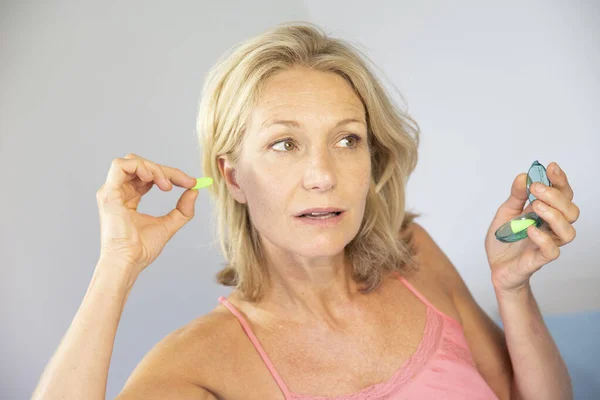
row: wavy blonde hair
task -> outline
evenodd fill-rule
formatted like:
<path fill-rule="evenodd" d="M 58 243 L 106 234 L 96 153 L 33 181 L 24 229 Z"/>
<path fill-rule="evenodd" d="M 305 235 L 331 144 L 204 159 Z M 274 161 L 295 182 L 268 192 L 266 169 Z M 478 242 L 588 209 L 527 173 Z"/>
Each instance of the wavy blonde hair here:
<path fill-rule="evenodd" d="M 204 175 L 214 178 L 214 184 L 208 189 L 216 204 L 216 216 L 221 249 L 227 262 L 217 276 L 218 284 L 236 287 L 249 302 L 262 299 L 269 275 L 264 259 L 257 231 L 251 222 L 247 206 L 236 201 L 230 194 L 218 165 L 219 156 L 226 155 L 235 166 L 238 160 L 245 130 L 249 122 L 251 110 L 258 100 L 263 82 L 273 74 L 298 66 L 308 67 L 314 70 L 339 74 L 349 83 L 365 107 L 368 127 L 368 141 L 371 154 L 372 178 L 367 197 L 364 216 L 359 232 L 345 248 L 346 255 L 353 265 L 353 279 L 360 284 L 362 293 L 369 293 L 378 287 L 386 273 L 404 273 L 408 266 L 414 265 L 415 249 L 412 242 L 412 234 L 402 234 L 410 222 L 421 214 L 405 212 L 405 186 L 417 163 L 417 151 L 419 143 L 419 125 L 407 114 L 396 107 L 367 65 L 368 58 L 347 41 L 330 37 L 318 27 L 310 23 L 297 22 L 282 24 L 235 46 L 225 53 L 207 74 L 201 96 L 197 121 L 197 128 L 202 154 L 202 167 Z"/>

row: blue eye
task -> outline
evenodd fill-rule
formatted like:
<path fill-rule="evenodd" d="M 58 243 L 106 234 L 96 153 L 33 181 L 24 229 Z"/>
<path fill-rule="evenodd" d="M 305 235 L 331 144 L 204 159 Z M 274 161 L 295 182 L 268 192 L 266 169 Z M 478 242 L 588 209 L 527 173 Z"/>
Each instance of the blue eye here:
<path fill-rule="evenodd" d="M 359 136 L 355 134 L 350 134 L 341 139 L 341 140 L 345 140 L 352 139 L 357 143 L 353 146 L 352 146 L 348 148 L 355 149 L 362 140 L 363 139 Z M 283 143 L 292 143 L 293 139 L 289 137 L 273 143 L 268 147 L 272 147 L 278 144 Z M 283 152 L 287 152 L 287 150 L 278 150 L 276 151 Z"/>

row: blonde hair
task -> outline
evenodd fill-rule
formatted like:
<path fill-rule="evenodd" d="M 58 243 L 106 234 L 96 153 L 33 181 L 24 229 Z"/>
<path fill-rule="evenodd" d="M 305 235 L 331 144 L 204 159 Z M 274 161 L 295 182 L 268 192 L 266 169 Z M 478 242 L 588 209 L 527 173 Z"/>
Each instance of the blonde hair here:
<path fill-rule="evenodd" d="M 410 222 L 421 214 L 405 212 L 405 185 L 416 166 L 420 129 L 415 121 L 396 107 L 379 82 L 360 55 L 360 51 L 346 41 L 330 37 L 318 27 L 309 22 L 282 24 L 235 46 L 223 55 L 207 74 L 200 102 L 197 123 L 197 130 L 202 150 L 202 166 L 204 175 L 215 179 L 209 191 L 216 202 L 219 242 L 226 262 L 223 269 L 217 275 L 217 281 L 222 285 L 235 286 L 249 302 L 261 300 L 268 281 L 268 275 L 257 231 L 250 220 L 247 206 L 236 201 L 230 194 L 218 165 L 218 157 L 225 154 L 235 166 L 242 146 L 244 131 L 248 124 L 251 110 L 259 97 L 262 83 L 272 74 L 298 66 L 320 71 L 337 73 L 347 81 L 365 106 L 372 166 L 372 178 L 367 197 L 363 221 L 356 236 L 344 249 L 353 266 L 353 278 L 361 287 L 361 292 L 366 294 L 377 288 L 386 273 L 395 272 L 403 273 L 407 266 L 413 265 L 415 250 L 412 244 L 412 235 L 400 235 Z"/>

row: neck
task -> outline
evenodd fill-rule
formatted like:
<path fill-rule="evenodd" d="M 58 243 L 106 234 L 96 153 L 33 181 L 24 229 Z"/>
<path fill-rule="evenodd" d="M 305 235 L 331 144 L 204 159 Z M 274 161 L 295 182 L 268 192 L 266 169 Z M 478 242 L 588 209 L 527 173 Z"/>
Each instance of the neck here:
<path fill-rule="evenodd" d="M 256 306 L 270 314 L 303 323 L 322 324 L 334 329 L 341 329 L 351 321 L 356 321 L 353 317 L 359 311 L 365 296 L 358 291 L 358 286 L 352 278 L 352 266 L 342 253 L 338 256 L 307 260 L 279 260 L 269 262 L 269 283 L 265 290 L 264 298 Z"/>

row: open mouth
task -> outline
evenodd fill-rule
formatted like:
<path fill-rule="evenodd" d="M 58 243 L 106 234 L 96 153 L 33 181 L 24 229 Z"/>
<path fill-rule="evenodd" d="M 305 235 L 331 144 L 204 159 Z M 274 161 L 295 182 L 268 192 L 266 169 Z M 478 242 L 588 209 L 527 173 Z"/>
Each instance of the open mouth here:
<path fill-rule="evenodd" d="M 304 214 L 298 217 L 299 218 L 320 219 L 325 219 L 332 218 L 336 217 L 342 213 L 343 212 L 329 212 L 331 213 L 326 213 L 308 214 Z"/>

